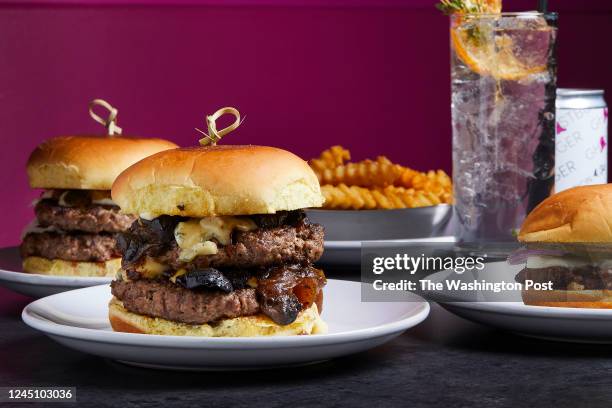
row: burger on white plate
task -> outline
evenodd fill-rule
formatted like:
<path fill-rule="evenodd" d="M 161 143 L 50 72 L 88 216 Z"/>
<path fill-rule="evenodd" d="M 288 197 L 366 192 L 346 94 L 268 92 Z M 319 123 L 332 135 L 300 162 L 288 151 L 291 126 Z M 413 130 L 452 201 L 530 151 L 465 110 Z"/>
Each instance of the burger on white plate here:
<path fill-rule="evenodd" d="M 327 330 L 320 316 L 325 275 L 312 265 L 323 255 L 324 228 L 308 221 L 302 209 L 322 206 L 323 200 L 317 178 L 307 163 L 290 152 L 273 147 L 228 145 L 169 150 L 149 157 L 130 167 L 117 178 L 112 189 L 112 197 L 125 213 L 139 214 L 139 218 L 120 238 L 123 254 L 121 276 L 111 283 L 113 298 L 109 306 L 110 323 L 115 331 L 167 335 L 231 337 L 316 334 Z"/>
<path fill-rule="evenodd" d="M 548 197 L 528 215 L 523 224 L 518 237 L 526 246 L 521 255 L 526 261 L 526 267 L 517 275 L 517 281 L 522 282 L 529 280 L 541 283 L 552 283 L 552 290 L 522 290 L 523 303 L 530 305 L 587 308 L 612 308 L 612 184 L 576 187 Z"/>
<path fill-rule="evenodd" d="M 117 246 L 117 234 L 127 229 L 137 217 L 120 213 L 119 208 L 111 199 L 110 190 L 115 178 L 129 166 L 149 155 L 179 146 L 165 140 L 151 138 L 68 136 L 49 139 L 37 147 L 32 153 L 27 163 L 27 171 L 31 187 L 44 189 L 34 208 L 36 218 L 24 232 L 20 249 L 24 272 L 49 275 L 90 277 L 115 276 L 120 267 L 121 253 Z"/>

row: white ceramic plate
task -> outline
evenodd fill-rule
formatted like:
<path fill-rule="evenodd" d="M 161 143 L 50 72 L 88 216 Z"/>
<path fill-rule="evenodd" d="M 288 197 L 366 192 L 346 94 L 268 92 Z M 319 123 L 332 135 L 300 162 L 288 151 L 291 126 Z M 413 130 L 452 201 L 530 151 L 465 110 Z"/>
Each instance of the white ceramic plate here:
<path fill-rule="evenodd" d="M 519 293 L 515 293 L 512 300 L 505 297 L 504 301 L 455 302 L 448 298 L 448 294 L 438 294 L 430 292 L 431 297 L 447 310 L 459 316 L 478 323 L 527 336 L 553 340 L 590 343 L 612 343 L 612 309 L 588 309 L 530 306 L 523 303 Z M 496 282 L 502 275 L 507 280 L 512 280 L 523 266 L 512 266 L 503 261 L 487 264 L 487 272 L 497 275 Z M 430 279 L 440 281 L 453 272 L 445 271 L 430 276 Z"/>
<path fill-rule="evenodd" d="M 22 272 L 21 262 L 18 247 L 0 248 L 0 286 L 4 287 L 27 296 L 38 298 L 71 290 L 81 288 L 103 284 L 107 284 L 113 279 L 106 277 L 84 277 L 52 276 L 27 273 Z"/>
<path fill-rule="evenodd" d="M 148 335 L 112 332 L 107 317 L 107 306 L 111 296 L 109 287 L 105 285 L 71 291 L 40 299 L 28 305 L 21 314 L 24 322 L 62 344 L 73 349 L 135 365 L 157 368 L 203 370 L 259 369 L 279 366 L 312 363 L 363 351 L 383 344 L 423 321 L 429 313 L 429 304 L 415 294 L 408 294 L 410 302 L 361 303 L 361 283 L 335 280 L 329 280 L 325 289 L 323 319 L 329 324 L 329 333 L 324 335 L 245 338 L 212 338 Z"/>

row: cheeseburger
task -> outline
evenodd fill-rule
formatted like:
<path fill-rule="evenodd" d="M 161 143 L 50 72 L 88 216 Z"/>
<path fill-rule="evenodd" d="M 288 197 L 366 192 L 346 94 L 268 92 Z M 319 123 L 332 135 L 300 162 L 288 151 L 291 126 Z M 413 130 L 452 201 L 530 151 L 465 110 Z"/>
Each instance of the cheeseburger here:
<path fill-rule="evenodd" d="M 541 283 L 552 283 L 552 290 L 524 290 L 522 294 L 524 303 L 530 305 L 591 308 L 612 308 L 612 184 L 577 187 L 563 191 L 546 199 L 531 212 L 524 222 L 519 234 L 519 240 L 526 244 L 527 250 L 523 252 L 526 259 L 526 267 L 517 275 L 517 280 L 521 282 L 528 280 Z"/>
<path fill-rule="evenodd" d="M 153 155 L 130 167 L 117 178 L 112 189 L 112 197 L 125 213 L 139 214 L 138 220 L 121 235 L 122 265 L 120 276 L 111 284 L 113 297 L 109 306 L 109 319 L 115 331 L 152 334 L 208 336 L 258 336 L 310 334 L 323 332 L 326 328 L 319 315 L 322 303 L 322 289 L 326 282 L 323 272 L 312 265 L 322 256 L 324 232 L 322 226 L 308 222 L 303 208 L 322 206 L 323 200 L 317 178 L 307 163 L 291 153 L 277 148 L 256 146 L 211 146 L 170 150 Z"/>
<path fill-rule="evenodd" d="M 117 234 L 127 229 L 137 217 L 119 213 L 119 207 L 111 200 L 110 191 L 114 179 L 126 168 L 145 157 L 160 151 L 178 147 L 169 141 L 158 139 L 142 139 L 123 137 L 106 138 L 81 136 L 51 138 L 37 147 L 30 156 L 26 166 L 31 187 L 44 189 L 34 208 L 36 219 L 24 232 L 21 248 L 24 272 L 53 275 L 88 276 L 115 276 L 120 267 L 121 254 L 117 246 Z"/>

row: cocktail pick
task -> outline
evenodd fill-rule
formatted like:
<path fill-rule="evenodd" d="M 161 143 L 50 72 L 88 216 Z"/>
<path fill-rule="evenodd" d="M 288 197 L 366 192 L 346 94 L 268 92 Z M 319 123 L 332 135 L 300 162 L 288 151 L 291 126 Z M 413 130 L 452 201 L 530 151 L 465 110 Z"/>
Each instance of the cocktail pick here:
<path fill-rule="evenodd" d="M 199 140 L 200 145 L 204 146 L 209 145 L 215 145 L 222 137 L 231 132 L 240 126 L 244 119 L 241 120 L 240 114 L 238 110 L 232 107 L 225 107 L 216 111 L 214 114 L 206 116 L 206 121 L 208 132 L 207 133 L 195 127 L 195 130 L 203 134 L 205 137 Z M 233 115 L 235 119 L 233 123 L 224 129 L 217 130 L 216 121 L 225 114 Z"/>
<path fill-rule="evenodd" d="M 118 110 L 104 100 L 100 99 L 93 99 L 89 104 L 89 113 L 92 118 L 97 122 L 101 124 L 106 128 L 108 136 L 121 135 L 122 130 L 117 124 L 117 118 Z M 99 106 L 104 108 L 109 111 L 108 119 L 104 119 L 98 115 L 94 111 L 94 107 Z"/>

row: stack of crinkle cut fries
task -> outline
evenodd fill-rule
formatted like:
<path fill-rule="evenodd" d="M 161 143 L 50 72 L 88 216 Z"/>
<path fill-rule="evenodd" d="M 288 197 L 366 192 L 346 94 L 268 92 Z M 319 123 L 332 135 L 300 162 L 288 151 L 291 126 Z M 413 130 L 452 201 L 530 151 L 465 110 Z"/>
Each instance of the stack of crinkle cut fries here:
<path fill-rule="evenodd" d="M 325 200 L 324 209 L 348 209 L 352 210 L 373 209 L 393 209 L 422 207 L 452 202 L 452 185 L 450 177 L 442 170 L 421 172 L 393 163 L 386 156 L 380 156 L 375 160 L 368 159 L 357 162 L 350 162 L 351 155 L 349 151 L 340 146 L 334 146 L 322 152 L 319 158 L 313 159 L 309 163 L 315 172 L 320 182 Z"/>

